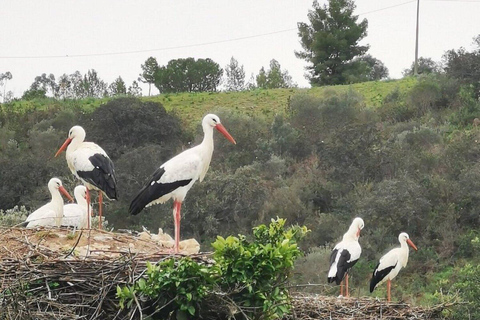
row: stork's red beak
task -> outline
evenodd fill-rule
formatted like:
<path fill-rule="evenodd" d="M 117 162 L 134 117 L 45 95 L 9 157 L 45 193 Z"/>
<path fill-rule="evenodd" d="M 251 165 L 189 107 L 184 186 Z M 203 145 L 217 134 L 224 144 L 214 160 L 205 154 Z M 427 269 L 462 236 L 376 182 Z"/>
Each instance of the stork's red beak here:
<path fill-rule="evenodd" d="M 222 124 L 218 123 L 215 127 L 218 131 L 222 133 L 228 140 L 234 144 L 236 144 L 236 141 L 234 139 L 228 132 Z"/>
<path fill-rule="evenodd" d="M 71 142 L 72 140 L 71 138 L 67 138 L 63 144 L 57 152 L 56 151 L 55 157 L 56 157 L 62 152 L 66 149 Z"/>
<path fill-rule="evenodd" d="M 411 246 L 413 249 L 417 251 L 418 250 L 414 243 L 409 239 L 407 239 L 407 244 Z"/>
<path fill-rule="evenodd" d="M 60 192 L 66 197 L 71 201 L 69 202 L 74 202 L 74 200 L 71 196 L 63 186 L 60 186 L 59 189 Z"/>
<path fill-rule="evenodd" d="M 357 239 L 359 236 L 360 238 L 360 234 L 361 230 L 359 227 L 356 234 Z"/>

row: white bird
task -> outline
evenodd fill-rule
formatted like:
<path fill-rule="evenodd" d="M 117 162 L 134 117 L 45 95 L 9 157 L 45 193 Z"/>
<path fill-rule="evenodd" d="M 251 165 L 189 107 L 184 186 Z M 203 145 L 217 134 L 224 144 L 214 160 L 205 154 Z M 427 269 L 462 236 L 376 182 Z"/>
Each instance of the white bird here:
<path fill-rule="evenodd" d="M 207 114 L 202 121 L 202 125 L 204 133 L 204 137 L 202 143 L 177 155 L 160 166 L 153 174 L 146 185 L 141 189 L 130 205 L 129 212 L 134 215 L 140 213 L 144 207 L 165 202 L 171 198 L 174 200 L 174 207 L 173 211 L 175 226 L 175 253 L 178 253 L 179 248 L 180 230 L 180 217 L 181 205 L 188 191 L 197 180 L 203 180 L 209 167 L 214 148 L 213 133 L 214 128 L 220 132 L 230 141 L 235 144 L 237 143 L 221 123 L 219 117 L 213 114 Z"/>
<path fill-rule="evenodd" d="M 335 281 L 337 285 L 340 285 L 345 277 L 345 284 L 346 292 L 345 296 L 349 298 L 348 283 L 348 272 L 356 263 L 360 257 L 361 253 L 361 247 L 358 241 L 361 231 L 364 227 L 364 220 L 358 217 L 352 222 L 347 232 L 343 235 L 343 239 L 334 248 L 330 256 L 330 268 L 328 274 L 328 282 L 331 283 Z M 343 295 L 343 286 L 340 287 L 342 297 Z"/>
<path fill-rule="evenodd" d="M 67 197 L 71 202 L 73 199 L 63 186 L 61 180 L 57 178 L 51 178 L 48 183 L 48 188 L 51 194 L 52 198 L 50 202 L 39 208 L 33 212 L 27 217 L 26 222 L 29 223 L 25 226 L 28 228 L 39 226 L 55 226 L 60 227 L 63 215 L 63 210 L 64 202 L 61 193 Z"/>
<path fill-rule="evenodd" d="M 103 192 L 110 199 L 116 199 L 118 198 L 114 165 L 104 150 L 96 144 L 91 142 L 84 142 L 86 135 L 85 130 L 80 126 L 75 126 L 70 129 L 67 139 L 54 156 L 57 157 L 62 151 L 66 149 L 66 158 L 68 166 L 73 174 L 84 183 L 87 188 L 87 201 L 90 206 L 90 199 L 89 190 L 98 190 L 99 194 L 99 229 L 101 229 L 102 217 L 102 212 Z"/>
<path fill-rule="evenodd" d="M 87 202 L 87 188 L 82 185 L 78 185 L 74 190 L 74 196 L 77 203 L 68 204 L 64 205 L 63 214 L 62 226 L 74 227 L 75 229 L 90 228 L 90 214 L 88 214 L 92 212 L 92 209 Z"/>
<path fill-rule="evenodd" d="M 391 286 L 391 282 L 397 275 L 402 268 L 406 267 L 409 255 L 409 249 L 407 245 L 411 246 L 414 250 L 418 249 L 410 239 L 408 234 L 404 232 L 399 234 L 398 239 L 402 247 L 393 249 L 380 258 L 380 260 L 373 272 L 370 284 L 370 292 L 373 292 L 376 286 L 387 280 L 387 301 L 390 302 L 391 298 L 390 292 Z"/>

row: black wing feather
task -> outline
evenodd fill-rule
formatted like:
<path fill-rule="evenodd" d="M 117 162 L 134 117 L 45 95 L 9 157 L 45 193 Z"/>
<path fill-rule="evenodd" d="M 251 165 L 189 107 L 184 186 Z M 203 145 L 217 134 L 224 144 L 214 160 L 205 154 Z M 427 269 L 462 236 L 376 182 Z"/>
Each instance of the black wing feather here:
<path fill-rule="evenodd" d="M 78 176 L 87 182 L 93 185 L 104 192 L 109 199 L 113 199 L 117 200 L 118 198 L 114 165 L 110 158 L 100 153 L 97 153 L 88 158 L 94 167 L 93 171 L 77 171 Z"/>
<path fill-rule="evenodd" d="M 146 205 L 155 200 L 171 192 L 180 187 L 188 185 L 193 179 L 180 180 L 169 183 L 157 183 L 165 172 L 165 168 L 158 168 L 154 173 L 152 177 L 139 192 L 130 204 L 129 213 L 135 215 L 141 212 Z"/>
<path fill-rule="evenodd" d="M 337 264 L 337 272 L 335 276 L 336 277 L 329 278 L 328 281 L 330 283 L 334 281 L 335 281 L 338 286 L 341 283 L 345 276 L 348 271 L 355 265 L 358 260 L 349 261 L 351 257 L 351 255 L 349 251 L 345 249 L 343 249 Z M 330 266 L 334 263 L 336 254 L 338 250 L 334 250 L 330 258 Z M 333 255 L 334 253 L 335 251 L 335 256 Z"/>
<path fill-rule="evenodd" d="M 390 272 L 390 271 L 396 267 L 396 263 L 394 266 L 391 266 L 379 271 L 377 270 L 380 264 L 381 263 L 378 263 L 373 272 L 372 277 L 370 284 L 370 292 L 372 293 L 374 290 L 377 284 L 385 278 Z"/>

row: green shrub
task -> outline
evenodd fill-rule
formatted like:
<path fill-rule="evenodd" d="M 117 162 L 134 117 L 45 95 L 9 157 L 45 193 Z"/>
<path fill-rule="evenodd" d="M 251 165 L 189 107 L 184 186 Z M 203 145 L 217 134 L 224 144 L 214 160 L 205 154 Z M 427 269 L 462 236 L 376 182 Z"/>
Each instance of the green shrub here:
<path fill-rule="evenodd" d="M 218 238 L 212 245 L 215 250 L 213 257 L 216 264 L 210 265 L 198 263 L 186 257 L 179 260 L 169 259 L 156 265 L 148 264 L 145 275 L 131 286 L 117 287 L 117 295 L 121 309 L 130 308 L 142 302 L 145 313 L 154 313 L 162 319 L 172 316 L 185 318 L 200 317 L 212 319 L 212 310 L 218 310 L 214 317 L 220 319 L 230 317 L 261 319 L 271 319 L 280 317 L 289 310 L 289 299 L 286 282 L 292 271 L 294 263 L 301 253 L 296 242 L 304 237 L 308 230 L 304 227 L 295 226 L 285 229 L 285 219 L 272 220 L 269 226 L 261 225 L 253 229 L 253 241 L 248 241 L 245 236 Z"/>
<path fill-rule="evenodd" d="M 453 289 L 457 289 L 463 301 L 469 303 L 466 305 L 462 305 L 458 307 L 454 315 L 453 319 L 480 319 L 480 310 L 479 306 L 480 298 L 480 264 L 469 263 L 459 270 L 456 282 L 453 286 Z"/>

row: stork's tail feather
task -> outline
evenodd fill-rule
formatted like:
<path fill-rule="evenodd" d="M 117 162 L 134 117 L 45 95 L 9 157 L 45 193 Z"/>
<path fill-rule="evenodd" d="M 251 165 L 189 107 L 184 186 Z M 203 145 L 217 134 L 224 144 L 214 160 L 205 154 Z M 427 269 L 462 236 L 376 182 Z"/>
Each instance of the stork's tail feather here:
<path fill-rule="evenodd" d="M 107 185 L 104 191 L 105 194 L 109 199 L 114 200 L 118 200 L 118 193 L 115 183 L 112 188 L 110 185 Z"/>
<path fill-rule="evenodd" d="M 145 189 L 142 189 L 132 201 L 129 208 L 129 213 L 132 215 L 136 215 L 141 212 L 150 201 L 148 198 L 149 196 L 148 192 L 145 192 Z"/>

